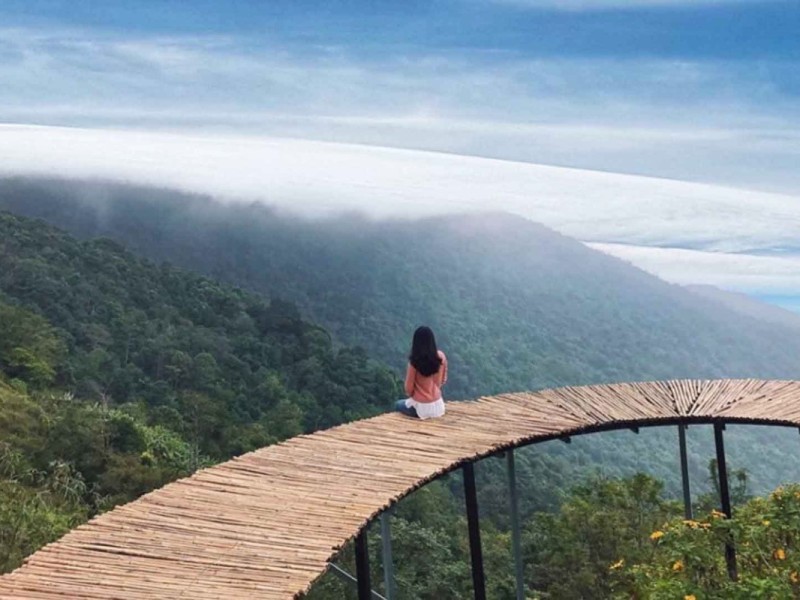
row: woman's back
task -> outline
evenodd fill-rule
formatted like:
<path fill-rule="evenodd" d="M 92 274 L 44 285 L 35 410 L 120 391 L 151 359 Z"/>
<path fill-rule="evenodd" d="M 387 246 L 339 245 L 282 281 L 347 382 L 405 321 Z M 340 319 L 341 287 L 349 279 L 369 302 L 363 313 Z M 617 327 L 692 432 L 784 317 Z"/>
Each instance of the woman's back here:
<path fill-rule="evenodd" d="M 430 403 L 442 399 L 441 387 L 446 383 L 447 377 L 447 359 L 445 353 L 439 350 L 437 353 L 441 361 L 438 371 L 430 375 L 425 376 L 421 373 L 409 362 L 406 375 L 405 384 L 405 390 L 409 397 L 420 403 Z"/>
<path fill-rule="evenodd" d="M 444 353 L 438 350 L 433 332 L 429 327 L 421 326 L 414 333 L 405 380 L 404 388 L 408 398 L 396 402 L 396 410 L 406 415 L 423 419 L 442 417 L 445 413 L 445 408 L 441 390 L 447 379 L 447 359 Z"/>

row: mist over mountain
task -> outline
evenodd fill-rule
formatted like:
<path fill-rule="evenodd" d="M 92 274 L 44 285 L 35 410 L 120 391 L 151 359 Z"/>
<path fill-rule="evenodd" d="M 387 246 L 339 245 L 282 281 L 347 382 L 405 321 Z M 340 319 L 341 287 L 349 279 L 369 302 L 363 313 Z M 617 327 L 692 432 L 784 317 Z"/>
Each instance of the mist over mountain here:
<path fill-rule="evenodd" d="M 0 208 L 46 220 L 82 237 L 107 236 L 152 259 L 164 260 L 267 295 L 295 301 L 308 316 L 326 326 L 341 343 L 361 345 L 386 363 L 402 369 L 411 332 L 421 322 L 433 326 L 453 364 L 449 397 L 462 398 L 502 391 L 599 382 L 684 377 L 747 377 L 792 378 L 800 376 L 800 340 L 778 324 L 660 280 L 628 264 L 522 218 L 499 214 L 436 217 L 413 220 L 372 221 L 353 214 L 315 221 L 290 217 L 261 205 L 220 204 L 209 198 L 166 190 L 114 184 L 44 180 L 5 179 L 0 186 Z"/>
<path fill-rule="evenodd" d="M 450 359 L 452 376 L 445 392 L 448 399 L 468 398 L 498 392 L 577 384 L 684 377 L 742 377 L 795 378 L 800 376 L 800 338 L 786 327 L 661 280 L 623 262 L 525 219 L 502 214 L 468 215 L 377 222 L 354 214 L 315 220 L 292 217 L 262 205 L 219 204 L 213 198 L 153 188 L 85 181 L 9 179 L 0 182 L 0 208 L 46 220 L 84 238 L 110 237 L 140 255 L 172 263 L 268 296 L 296 302 L 307 318 L 326 327 L 338 343 L 362 346 L 375 358 L 402 373 L 412 331 L 419 323 L 431 324 Z M 621 432 L 578 438 L 568 447 L 532 448 L 525 486 L 530 486 L 531 508 L 556 503 L 558 490 L 598 468 L 609 474 L 626 475 L 645 469 L 658 474 L 673 494 L 679 491 L 674 432 L 658 429 L 637 435 Z M 753 489 L 766 490 L 786 480 L 800 479 L 800 470 L 787 467 L 782 448 L 797 441 L 794 431 L 744 429 L 730 439 L 731 462 L 751 469 Z M 713 454 L 711 437 L 693 428 L 690 437 L 691 471 L 696 487 L 707 485 L 706 462 Z M 485 505 L 504 496 L 485 483 Z M 490 471 L 488 477 L 502 487 L 502 476 Z"/>
<path fill-rule="evenodd" d="M 218 470 L 213 501 L 229 499 L 227 515 L 193 492 L 204 480 L 122 511 L 123 531 L 97 523 L 96 534 L 27 557 L 95 516 L 214 463 L 331 427 L 392 411 L 400 397 L 413 330 L 430 324 L 450 362 L 446 416 L 434 426 L 465 435 L 456 404 L 482 395 L 572 385 L 675 378 L 800 378 L 800 2 L 796 0 L 460 0 L 440 2 L 272 2 L 7 0 L 0 7 L 0 586 L 9 593 L 75 596 L 167 595 L 195 568 L 233 568 L 228 541 L 246 554 L 265 538 L 280 550 L 268 564 L 251 552 L 234 570 L 238 585 L 189 583 L 198 596 L 225 596 L 227 586 L 276 595 L 317 560 L 315 533 L 295 545 L 234 513 L 284 515 L 289 530 L 299 513 L 296 499 L 269 493 L 271 486 L 319 459 L 331 468 L 292 490 L 346 530 L 363 504 L 338 484 L 337 472 L 383 444 L 394 458 L 380 477 L 401 481 L 431 450 L 410 440 L 352 439 L 300 458 L 274 447 L 269 463 Z M 486 598 L 551 600 L 800 599 L 800 472 L 798 428 L 728 422 L 724 427 L 731 515 L 716 464 L 715 423 L 636 427 L 560 437 L 475 462 Z M 361 530 L 371 564 L 367 587 L 352 543 L 346 541 L 306 600 L 349 600 L 366 595 L 403 600 L 460 600 L 481 595 L 461 463 L 391 505 L 379 531 L 373 518 Z M 678 435 L 685 433 L 693 519 L 685 516 Z M 515 464 L 521 535 L 512 533 L 509 464 Z M 384 581 L 386 530 L 390 519 L 393 575 Z M 197 545 L 225 527 L 225 538 L 198 553 Z M 151 524 L 168 537 L 137 544 Z M 381 492 L 363 468 L 364 492 Z M 259 507 L 237 500 L 243 493 L 259 495 Z M 1 576 L 27 562 L 27 576 Z M 353 587 L 336 566 L 360 579 Z"/>
<path fill-rule="evenodd" d="M 270 297 L 296 302 L 307 319 L 322 324 L 339 344 L 360 346 L 402 375 L 412 331 L 420 323 L 432 325 L 451 362 L 451 377 L 445 392 L 447 399 L 464 399 L 490 393 L 565 385 L 688 377 L 741 377 L 796 378 L 800 375 L 800 338 L 784 326 L 662 281 L 632 266 L 523 218 L 500 214 L 470 215 L 376 222 L 354 214 L 319 220 L 295 218 L 265 206 L 220 204 L 211 198 L 161 189 L 83 181 L 10 179 L 0 182 L 0 208 L 44 219 L 83 238 L 110 237 L 140 255 L 172 263 Z M 520 457 L 526 511 L 557 504 L 560 491 L 594 470 L 624 477 L 645 469 L 665 481 L 670 494 L 680 493 L 676 436 L 668 427 L 635 434 L 622 432 L 576 438 L 569 447 L 559 443 L 528 449 Z M 754 490 L 767 490 L 783 482 L 800 479 L 800 469 L 787 464 L 783 452 L 798 440 L 794 430 L 732 428 L 729 443 L 731 465 L 749 468 Z M 707 487 L 707 462 L 713 455 L 713 440 L 703 428 L 690 429 L 690 472 L 696 489 Z M 482 502 L 488 513 L 504 514 L 503 472 L 487 467 Z"/>

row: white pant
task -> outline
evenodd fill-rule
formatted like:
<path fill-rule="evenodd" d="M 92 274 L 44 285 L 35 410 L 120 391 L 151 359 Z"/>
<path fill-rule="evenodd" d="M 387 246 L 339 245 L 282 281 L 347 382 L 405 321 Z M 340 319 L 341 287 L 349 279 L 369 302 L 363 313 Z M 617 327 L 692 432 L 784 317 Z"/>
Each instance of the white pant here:
<path fill-rule="evenodd" d="M 410 397 L 405 400 L 406 407 L 415 409 L 417 416 L 421 419 L 437 418 L 442 416 L 446 413 L 445 404 L 442 398 L 439 399 L 433 402 L 419 402 Z"/>

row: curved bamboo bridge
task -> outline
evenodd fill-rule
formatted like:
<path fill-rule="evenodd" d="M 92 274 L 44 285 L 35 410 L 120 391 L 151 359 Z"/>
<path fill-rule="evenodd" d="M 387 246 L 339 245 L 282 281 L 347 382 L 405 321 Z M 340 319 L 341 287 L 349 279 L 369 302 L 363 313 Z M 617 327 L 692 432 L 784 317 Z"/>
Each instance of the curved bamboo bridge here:
<path fill-rule="evenodd" d="M 20 569 L 0 578 L 0 599 L 131 598 L 243 599 L 299 599 L 326 570 L 340 548 L 394 502 L 440 475 L 480 459 L 522 445 L 581 433 L 653 425 L 714 423 L 720 431 L 724 422 L 736 422 L 800 426 L 800 381 L 729 380 L 709 381 L 676 381 L 576 387 L 485 397 L 473 402 L 449 403 L 446 418 L 426 422 L 389 414 L 298 437 L 205 469 L 98 517 L 32 555 Z"/>

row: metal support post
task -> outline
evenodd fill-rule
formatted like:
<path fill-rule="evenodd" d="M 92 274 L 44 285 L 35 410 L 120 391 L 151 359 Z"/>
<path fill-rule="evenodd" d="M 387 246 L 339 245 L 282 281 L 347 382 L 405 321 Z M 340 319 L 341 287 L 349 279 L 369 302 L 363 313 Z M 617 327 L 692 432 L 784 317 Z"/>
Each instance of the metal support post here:
<path fill-rule="evenodd" d="M 463 474 L 470 548 L 474 595 L 475 600 L 486 600 L 485 580 L 480 533 L 479 516 L 473 463 L 467 463 L 462 467 Z"/>
<path fill-rule="evenodd" d="M 355 542 L 356 572 L 358 596 L 358 600 L 372 600 L 371 588 L 369 562 L 369 557 L 367 541 L 367 532 L 365 527 L 358 535 Z"/>
<path fill-rule="evenodd" d="M 693 519 L 693 513 L 691 501 L 691 494 L 688 467 L 688 462 L 686 436 L 687 425 L 681 424 L 678 426 L 682 485 L 685 514 L 685 518 L 689 520 Z"/>
<path fill-rule="evenodd" d="M 395 590 L 391 537 L 390 520 L 391 509 L 383 512 L 380 517 L 382 546 L 383 569 L 384 575 L 384 589 L 388 600 L 395 600 L 396 595 Z"/>
<path fill-rule="evenodd" d="M 525 592 L 524 573 L 521 546 L 521 541 L 517 489 L 516 481 L 514 449 L 508 451 L 507 456 L 507 464 L 509 488 L 512 543 L 512 549 L 514 560 L 516 587 L 516 600 L 526 600 Z"/>
<path fill-rule="evenodd" d="M 721 505 L 722 511 L 729 520 L 732 516 L 732 510 L 729 491 L 728 478 L 723 433 L 725 426 L 723 423 L 715 423 L 714 428 L 718 475 Z M 725 553 L 728 573 L 731 580 L 736 581 L 737 577 L 736 555 L 733 538 L 729 538 L 726 542 L 725 547 Z"/>

